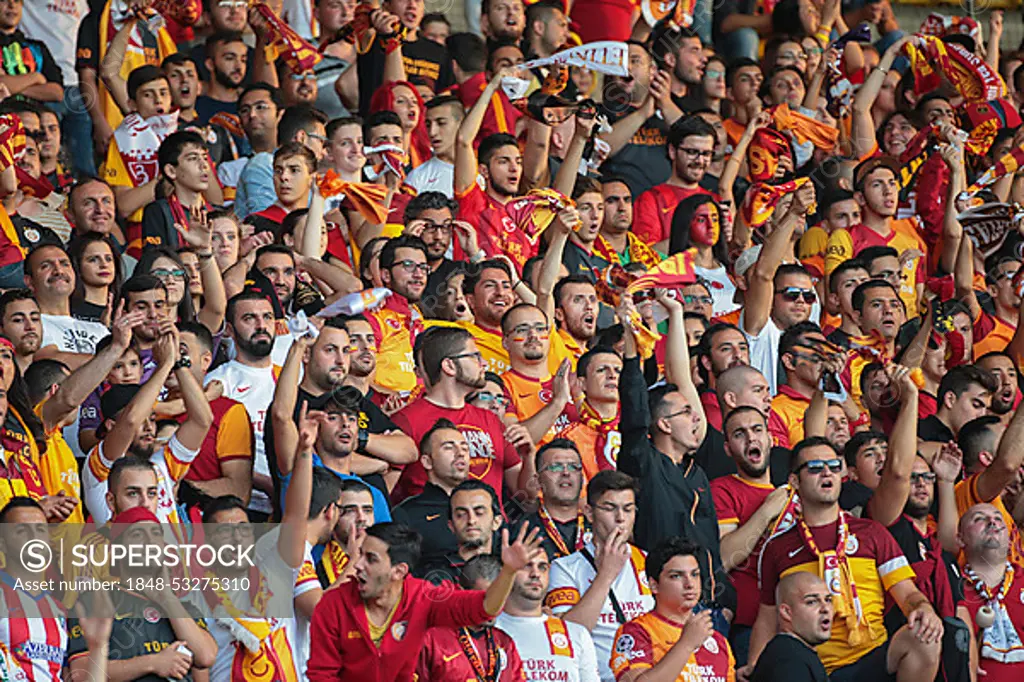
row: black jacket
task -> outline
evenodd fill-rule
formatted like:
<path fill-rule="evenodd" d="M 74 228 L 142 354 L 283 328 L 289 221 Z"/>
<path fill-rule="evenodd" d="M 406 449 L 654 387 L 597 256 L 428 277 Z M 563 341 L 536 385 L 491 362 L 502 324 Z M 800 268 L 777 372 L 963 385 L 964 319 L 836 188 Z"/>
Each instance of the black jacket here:
<path fill-rule="evenodd" d="M 422 536 L 421 557 L 420 564 L 424 565 L 447 554 L 457 552 L 457 543 L 454 535 L 448 527 L 449 513 L 449 496 L 442 488 L 428 481 L 420 494 L 406 499 L 392 509 L 392 521 L 405 523 L 415 529 Z"/>
<path fill-rule="evenodd" d="M 717 519 L 707 476 L 691 455 L 678 464 L 654 447 L 648 436 L 650 421 L 648 390 L 638 357 L 624 359 L 619 385 L 621 408 L 620 431 L 622 439 L 617 465 L 619 470 L 636 478 L 640 486 L 634 534 L 635 543 L 647 552 L 663 540 L 673 536 L 679 536 L 707 550 L 700 562 L 704 592 L 702 601 L 735 610 L 735 592 L 721 562 Z"/>

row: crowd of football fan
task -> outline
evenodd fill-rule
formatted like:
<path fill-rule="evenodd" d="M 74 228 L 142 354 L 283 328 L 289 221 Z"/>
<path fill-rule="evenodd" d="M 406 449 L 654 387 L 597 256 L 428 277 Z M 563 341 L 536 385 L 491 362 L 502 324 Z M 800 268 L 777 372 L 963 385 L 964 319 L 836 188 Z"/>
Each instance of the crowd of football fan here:
<path fill-rule="evenodd" d="M 1024 355 L 1024 52 L 1001 47 L 1003 13 L 930 17 L 920 28 L 899 26 L 889 0 L 465 0 L 466 33 L 416 0 L 0 0 L 0 680 L 423 681 L 876 681 L 1004 682 L 1024 658 L 1024 430 L 1020 376 Z M 35 542 L 61 540 L 99 549 L 161 546 L 198 536 L 213 544 L 254 549 L 257 567 L 218 566 L 197 583 L 173 581 L 171 570 L 98 564 L 61 571 L 63 590 L 45 587 L 55 569 L 24 560 Z M 86 589 L 84 578 L 110 578 L 110 590 Z"/>

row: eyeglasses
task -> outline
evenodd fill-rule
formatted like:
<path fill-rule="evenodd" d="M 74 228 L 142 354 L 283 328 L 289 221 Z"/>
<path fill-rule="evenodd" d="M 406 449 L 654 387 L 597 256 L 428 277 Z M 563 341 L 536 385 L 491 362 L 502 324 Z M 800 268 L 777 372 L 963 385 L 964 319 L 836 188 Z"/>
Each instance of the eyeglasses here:
<path fill-rule="evenodd" d="M 312 133 L 307 133 L 307 137 L 314 140 L 321 142 L 323 144 L 327 144 L 330 140 L 326 137 L 318 134 Z"/>
<path fill-rule="evenodd" d="M 176 269 L 172 270 L 160 268 L 152 270 L 150 274 L 162 280 L 171 278 L 184 279 L 186 272 L 184 269 Z"/>
<path fill-rule="evenodd" d="M 408 274 L 412 274 L 417 271 L 425 275 L 430 274 L 430 265 L 427 263 L 418 263 L 408 259 L 393 263 L 391 268 L 400 267 Z"/>
<path fill-rule="evenodd" d="M 806 54 L 809 56 L 815 56 L 823 54 L 823 48 L 816 46 L 810 47 L 805 47 Z"/>
<path fill-rule="evenodd" d="M 937 477 L 934 472 L 921 472 L 917 473 L 911 473 L 910 477 L 910 481 L 912 485 L 920 482 L 933 483 L 936 481 Z"/>
<path fill-rule="evenodd" d="M 634 303 L 639 304 L 650 300 L 654 300 L 655 294 L 653 290 L 646 290 L 642 291 L 638 291 L 632 295 L 632 299 Z"/>
<path fill-rule="evenodd" d="M 787 287 L 776 292 L 776 294 L 781 296 L 786 302 L 794 303 L 802 298 L 804 303 L 809 304 L 813 304 L 816 300 L 816 292 L 812 289 L 804 289 L 797 287 Z"/>
<path fill-rule="evenodd" d="M 712 80 L 724 77 L 725 72 L 721 70 L 713 70 L 709 69 L 705 71 L 705 76 Z"/>
<path fill-rule="evenodd" d="M 484 361 L 482 353 L 481 354 L 479 351 L 471 353 L 465 353 L 447 356 L 445 358 L 456 360 L 464 358 L 472 358 L 476 359 L 479 364 L 483 364 Z"/>
<path fill-rule="evenodd" d="M 316 74 L 311 72 L 305 72 L 307 73 L 296 74 L 294 73 L 290 75 L 291 80 L 297 82 L 304 81 L 302 80 L 315 81 L 316 79 Z"/>
<path fill-rule="evenodd" d="M 822 474 L 827 467 L 832 473 L 839 474 L 842 469 L 842 462 L 838 457 L 826 460 L 818 459 L 806 461 L 797 467 L 794 473 L 799 474 L 805 467 L 810 475 L 815 476 Z"/>
<path fill-rule="evenodd" d="M 501 407 L 507 407 L 510 403 L 509 399 L 504 396 L 497 395 L 487 392 L 480 392 L 471 398 L 471 402 L 478 400 L 483 403 L 493 403 Z"/>
<path fill-rule="evenodd" d="M 423 230 L 425 232 L 431 232 L 450 233 L 452 229 L 452 222 L 437 223 L 431 222 L 425 222 Z"/>
<path fill-rule="evenodd" d="M 663 415 L 662 419 L 670 419 L 683 414 L 692 412 L 691 407 L 687 406 L 682 409 L 678 411 L 664 415 Z"/>
<path fill-rule="evenodd" d="M 709 160 L 713 158 L 714 150 L 702 150 L 690 148 L 678 147 L 679 151 L 691 158 L 703 158 Z"/>
<path fill-rule="evenodd" d="M 555 474 L 568 473 L 577 473 L 583 470 L 582 465 L 577 463 L 552 463 L 542 468 L 541 471 L 551 472 Z"/>
<path fill-rule="evenodd" d="M 713 298 L 709 296 L 691 295 L 683 295 L 682 299 L 684 304 L 690 304 L 713 305 Z"/>
<path fill-rule="evenodd" d="M 808 57 L 807 53 L 803 51 L 797 52 L 789 51 L 784 52 L 780 52 L 777 57 L 777 59 L 788 59 L 792 60 L 805 59 Z"/>
<path fill-rule="evenodd" d="M 248 0 L 221 0 L 217 3 L 219 7 L 226 8 L 244 8 L 248 7 Z"/>
<path fill-rule="evenodd" d="M 531 324 L 526 323 L 515 326 L 511 331 L 513 336 L 526 338 L 533 334 L 539 337 L 543 337 L 548 334 L 549 328 L 546 323 L 539 323 Z"/>
<path fill-rule="evenodd" d="M 258 102 L 251 105 L 244 105 L 238 108 L 239 116 L 248 116 L 255 112 L 259 112 L 260 113 L 268 111 L 272 108 L 272 104 L 265 102 Z"/>

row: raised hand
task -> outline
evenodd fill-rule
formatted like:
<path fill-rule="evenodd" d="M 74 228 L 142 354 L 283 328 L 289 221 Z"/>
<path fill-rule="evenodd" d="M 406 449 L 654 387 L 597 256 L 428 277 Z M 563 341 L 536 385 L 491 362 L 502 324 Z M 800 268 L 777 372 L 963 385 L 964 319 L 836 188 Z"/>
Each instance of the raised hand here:
<path fill-rule="evenodd" d="M 308 406 L 308 402 L 303 402 L 297 423 L 299 434 L 299 452 L 312 452 L 318 436 L 321 422 L 323 418 L 323 413 L 315 411 L 309 411 Z"/>
<path fill-rule="evenodd" d="M 663 288 L 654 288 L 655 300 L 662 305 L 665 309 L 671 313 L 674 310 L 683 310 L 683 304 L 679 298 L 667 289 Z"/>
<path fill-rule="evenodd" d="M 699 613 L 690 615 L 685 625 L 683 633 L 678 645 L 687 649 L 695 651 L 702 646 L 707 639 L 712 636 L 714 629 L 712 619 L 712 612 L 709 610 L 704 610 Z"/>
<path fill-rule="evenodd" d="M 509 544 L 509 529 L 502 529 L 501 548 L 501 559 L 503 565 L 517 571 L 525 567 L 536 555 L 542 551 L 542 539 L 539 526 L 529 530 L 529 523 L 523 523 L 519 530 L 514 543 Z"/>
<path fill-rule="evenodd" d="M 131 343 L 133 335 L 133 329 L 144 322 L 145 318 L 145 313 L 141 311 L 134 311 L 125 313 L 125 302 L 123 299 L 119 304 L 111 326 L 112 340 L 114 346 L 125 350 Z"/>
<path fill-rule="evenodd" d="M 568 207 L 563 209 L 557 214 L 554 226 L 562 231 L 569 232 L 576 230 L 581 223 L 578 211 L 573 207 Z"/>
<path fill-rule="evenodd" d="M 628 534 L 622 528 L 616 527 L 602 546 L 596 550 L 595 561 L 599 572 L 606 575 L 615 576 L 619 575 L 631 555 L 631 550 L 628 540 Z"/>
<path fill-rule="evenodd" d="M 88 650 L 92 652 L 108 648 L 115 612 L 108 593 L 103 590 L 92 591 L 93 599 L 89 612 L 93 615 L 88 616 L 81 600 L 76 603 L 75 610 L 81 632 Z"/>
<path fill-rule="evenodd" d="M 177 362 L 179 353 L 179 341 L 176 328 L 172 322 L 168 331 L 165 325 L 168 320 L 161 320 L 160 333 L 153 348 L 153 355 L 159 366 L 173 365 Z"/>
<path fill-rule="evenodd" d="M 273 243 L 274 237 L 273 233 L 269 231 L 261 231 L 253 234 L 247 237 L 244 237 L 240 243 L 239 252 L 239 257 L 243 258 L 253 251 L 264 246 Z"/>
<path fill-rule="evenodd" d="M 480 250 L 478 234 L 475 226 L 468 222 L 455 219 L 452 223 L 452 230 L 460 246 L 467 257 L 471 257 L 477 254 Z"/>
<path fill-rule="evenodd" d="M 963 454 L 956 442 L 950 441 L 943 444 L 938 452 L 932 462 L 932 469 L 936 476 L 938 481 L 951 483 L 955 481 L 962 471 Z"/>
<path fill-rule="evenodd" d="M 198 206 L 192 206 L 189 210 L 187 229 L 178 223 L 173 224 L 183 240 L 192 248 L 201 252 L 210 252 L 212 239 L 212 229 L 209 223 L 207 209 L 201 201 Z"/>
<path fill-rule="evenodd" d="M 509 425 L 505 428 L 504 437 L 506 441 L 514 447 L 521 457 L 530 456 L 535 447 L 532 439 L 526 427 L 520 423 L 514 423 Z"/>

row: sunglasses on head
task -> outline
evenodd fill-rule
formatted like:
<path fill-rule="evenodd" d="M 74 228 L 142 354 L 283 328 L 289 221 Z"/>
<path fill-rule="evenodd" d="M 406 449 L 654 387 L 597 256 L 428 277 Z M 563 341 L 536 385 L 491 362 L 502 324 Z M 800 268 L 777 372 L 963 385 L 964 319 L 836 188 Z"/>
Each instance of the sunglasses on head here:
<path fill-rule="evenodd" d="M 816 300 L 816 292 L 812 289 L 805 289 L 797 287 L 787 287 L 776 292 L 779 295 L 787 302 L 794 303 L 802 298 L 804 303 L 809 304 L 813 304 Z"/>
<path fill-rule="evenodd" d="M 798 475 L 805 467 L 810 475 L 817 476 L 824 472 L 827 467 L 832 473 L 839 474 L 842 469 L 842 461 L 838 458 L 826 459 L 828 460 L 818 459 L 810 460 L 799 465 L 795 471 Z"/>

